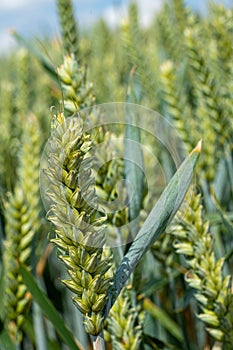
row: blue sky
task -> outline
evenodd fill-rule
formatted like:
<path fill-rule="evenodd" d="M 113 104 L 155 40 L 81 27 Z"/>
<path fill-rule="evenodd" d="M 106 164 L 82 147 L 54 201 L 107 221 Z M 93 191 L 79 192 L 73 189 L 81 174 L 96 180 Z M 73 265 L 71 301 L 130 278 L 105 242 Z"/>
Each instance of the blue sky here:
<path fill-rule="evenodd" d="M 9 33 L 9 29 L 13 29 L 15 30 L 24 36 L 39 36 L 39 37 L 55 35 L 59 35 L 59 28 L 57 19 L 56 4 L 56 0 L 0 0 L 0 54 L 13 45 L 13 40 Z M 119 23 L 123 17 L 127 15 L 127 6 L 130 0 L 73 0 L 75 8 L 76 16 L 79 20 L 80 26 L 88 26 L 95 22 L 100 17 L 104 17 L 109 24 Z M 152 13 L 160 8 L 161 5 L 164 0 L 137 0 L 142 14 L 142 21 L 145 23 L 150 21 Z M 186 2 L 188 5 L 201 12 L 205 10 L 206 0 L 187 0 Z M 217 2 L 223 2 L 227 5 L 233 2 L 230 0 L 223 0 Z"/>

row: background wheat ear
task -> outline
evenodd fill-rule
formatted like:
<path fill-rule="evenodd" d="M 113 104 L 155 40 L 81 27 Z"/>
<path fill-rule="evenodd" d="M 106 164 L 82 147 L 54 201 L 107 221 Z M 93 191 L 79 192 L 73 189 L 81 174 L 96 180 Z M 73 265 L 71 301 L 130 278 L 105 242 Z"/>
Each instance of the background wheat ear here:
<path fill-rule="evenodd" d="M 136 350 L 140 349 L 142 342 L 142 331 L 143 313 L 142 311 L 139 318 L 139 313 L 135 305 L 135 301 L 133 302 L 134 295 L 131 291 L 124 288 L 118 297 L 116 302 L 111 310 L 109 318 L 107 324 L 107 328 L 110 337 L 112 341 L 112 345 L 114 350 L 122 350 L 129 349 Z"/>
<path fill-rule="evenodd" d="M 30 216 L 26 199 L 21 188 L 17 187 L 15 190 L 14 194 L 10 195 L 8 202 L 6 204 L 6 239 L 4 245 L 4 250 L 3 259 L 5 275 L 5 280 L 4 284 L 5 288 L 5 296 L 4 300 L 5 308 L 5 326 L 14 341 L 18 344 L 22 341 L 22 336 L 21 329 L 24 318 L 24 315 L 30 303 L 30 294 L 27 293 L 27 289 L 22 280 L 22 277 L 19 272 L 19 262 L 24 263 L 28 263 L 31 250 L 30 246 L 34 233 L 33 229 L 30 224 Z"/>
<path fill-rule="evenodd" d="M 233 320 L 232 315 L 232 304 L 233 300 L 230 283 L 231 279 L 230 275 L 224 276 L 223 270 L 224 258 L 216 259 L 213 247 L 213 238 L 209 230 L 209 222 L 203 219 L 203 209 L 200 198 L 200 194 L 196 193 L 192 198 L 189 206 L 184 217 L 178 220 L 177 225 L 173 225 L 172 233 L 176 239 L 174 244 L 177 254 L 184 254 L 188 267 L 188 271 L 186 275 L 186 281 L 194 290 L 194 295 L 200 307 L 201 313 L 197 316 L 205 323 L 210 334 L 217 340 L 224 342 L 226 349 L 230 349 L 233 339 L 232 324 Z"/>
<path fill-rule="evenodd" d="M 65 54 L 73 54 L 76 59 L 78 60 L 80 59 L 79 40 L 79 35 L 77 23 L 75 19 L 73 7 L 72 0 L 57 0 L 57 6 L 60 22 L 61 31 L 62 35 L 62 41 L 64 48 Z"/>
<path fill-rule="evenodd" d="M 39 187 L 40 133 L 35 115 L 29 117 L 22 136 L 22 147 L 19 153 L 19 164 L 15 189 L 9 196 L 5 204 L 4 212 L 6 224 L 5 227 L 6 237 L 4 242 L 3 261 L 5 276 L 5 283 L 4 281 L 5 293 L 4 301 L 5 309 L 5 321 L 6 327 L 14 340 L 18 345 L 22 340 L 22 334 L 21 330 L 25 315 L 30 305 L 31 298 L 23 281 L 19 269 L 19 264 L 31 265 L 30 258 L 35 235 L 40 225 Z"/>

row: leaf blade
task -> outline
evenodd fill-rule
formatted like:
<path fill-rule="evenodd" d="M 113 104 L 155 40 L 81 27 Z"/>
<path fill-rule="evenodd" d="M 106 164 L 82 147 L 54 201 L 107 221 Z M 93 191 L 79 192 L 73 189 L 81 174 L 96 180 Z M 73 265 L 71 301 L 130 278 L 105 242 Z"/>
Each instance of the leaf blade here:
<path fill-rule="evenodd" d="M 75 342 L 71 333 L 65 326 L 61 317 L 51 302 L 47 297 L 41 290 L 37 285 L 32 275 L 26 267 L 21 264 L 20 267 L 20 273 L 22 274 L 23 280 L 28 289 L 32 295 L 34 300 L 40 307 L 43 311 L 46 316 L 50 321 L 53 325 L 63 340 L 69 347 L 72 350 L 82 350 Z"/>
<path fill-rule="evenodd" d="M 130 72 L 126 99 L 128 103 L 126 105 L 126 115 L 125 119 L 126 123 L 125 131 L 124 146 L 124 168 L 125 178 L 129 184 L 131 184 L 133 190 L 133 194 L 129 204 L 129 217 L 131 221 L 137 218 L 140 212 L 142 204 L 142 196 L 144 184 L 144 163 L 143 154 L 141 146 L 141 132 L 139 126 L 139 117 L 137 114 L 136 109 L 131 109 L 131 103 L 139 103 L 140 99 L 140 93 L 138 93 L 138 87 L 137 80 L 135 76 L 136 67 L 133 67 Z M 137 230 L 137 223 L 135 228 Z"/>
<path fill-rule="evenodd" d="M 112 288 L 109 291 L 109 298 L 106 307 L 105 314 L 107 315 L 124 285 L 132 272 L 142 257 L 159 236 L 165 229 L 179 208 L 183 200 L 191 182 L 194 169 L 198 160 L 201 150 L 201 140 L 187 158 L 186 158 L 172 178 L 148 216 L 126 255 L 123 259 L 115 274 Z"/>
<path fill-rule="evenodd" d="M 142 203 L 143 181 L 144 165 L 143 156 L 140 143 L 140 129 L 132 124 L 138 124 L 136 120 L 137 116 L 133 115 L 128 106 L 127 105 L 126 127 L 125 138 L 124 155 L 124 159 L 125 177 L 128 183 L 130 183 L 133 189 L 133 195 L 131 200 L 129 204 L 129 208 L 130 220 L 137 218 L 140 212 Z"/>
<path fill-rule="evenodd" d="M 182 342 L 183 338 L 182 332 L 180 328 L 177 324 L 165 311 L 160 308 L 149 299 L 145 298 L 143 305 L 144 310 L 148 311 L 152 317 L 158 320 L 159 320 L 160 324 L 180 342 Z"/>

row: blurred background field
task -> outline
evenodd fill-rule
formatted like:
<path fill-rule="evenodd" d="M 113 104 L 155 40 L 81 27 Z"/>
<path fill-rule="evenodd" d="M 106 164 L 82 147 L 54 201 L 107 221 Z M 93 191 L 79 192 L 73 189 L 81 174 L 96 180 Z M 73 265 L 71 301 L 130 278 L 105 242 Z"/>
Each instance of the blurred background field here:
<path fill-rule="evenodd" d="M 6 350 L 6 340 L 10 345 L 9 349 L 39 350 L 68 349 L 63 338 L 45 312 L 46 307 L 34 302 L 24 285 L 18 266 L 19 261 L 27 262 L 36 281 L 63 318 L 64 323 L 72 332 L 84 349 L 91 349 L 90 340 L 84 331 L 80 314 L 72 304 L 70 299 L 71 293 L 58 281 L 58 276 L 64 276 L 65 268 L 57 259 L 56 252 L 49 243 L 48 236 L 53 229 L 46 219 L 39 191 L 39 164 L 44 145 L 49 137 L 53 111 L 51 105 L 57 112 L 63 108 L 63 99 L 80 109 L 87 104 L 126 101 L 131 72 L 134 71 L 132 101 L 156 111 L 163 115 L 176 128 L 189 153 L 201 138 L 204 145 L 195 178 L 195 187 L 185 219 L 180 219 L 178 215 L 169 228 L 153 246 L 136 270 L 130 288 L 129 295 L 122 296 L 112 317 L 119 326 L 118 333 L 114 328 L 114 320 L 106 324 L 106 349 L 183 349 L 187 350 L 208 349 L 232 349 L 233 339 L 233 305 L 231 287 L 233 244 L 233 155 L 232 146 L 233 124 L 233 10 L 228 2 L 201 2 L 174 0 L 159 2 L 153 5 L 142 2 L 117 3 L 111 8 L 104 2 L 78 3 L 70 13 L 65 6 L 71 2 L 64 0 L 53 1 L 41 1 L 42 21 L 49 29 L 43 25 L 34 30 L 33 12 L 40 14 L 39 2 L 11 2 L 0 2 L 1 31 L 8 26 L 15 31 L 10 34 L 16 44 L 10 47 L 4 33 L 0 45 L 0 190 L 1 198 L 0 221 L 0 239 L 1 289 L 0 316 L 1 322 L 0 349 Z M 57 68 L 64 64 L 65 57 L 72 54 L 78 68 L 74 74 L 79 83 L 75 99 L 69 96 L 67 86 Z M 158 153 L 158 158 L 164 169 L 167 182 L 174 171 L 164 155 Z M 5 18 L 10 12 L 14 15 L 9 23 Z M 132 315 L 132 324 L 127 324 L 128 312 Z M 133 347 L 132 340 L 138 337 L 137 345 Z M 18 349 L 11 344 L 18 344 Z M 13 20 L 18 16 L 20 21 Z"/>

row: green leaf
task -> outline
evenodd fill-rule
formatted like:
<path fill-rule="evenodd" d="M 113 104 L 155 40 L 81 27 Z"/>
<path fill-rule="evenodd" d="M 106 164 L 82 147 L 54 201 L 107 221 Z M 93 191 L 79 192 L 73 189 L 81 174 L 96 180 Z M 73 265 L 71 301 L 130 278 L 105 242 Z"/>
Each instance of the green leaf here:
<path fill-rule="evenodd" d="M 109 291 L 109 298 L 106 307 L 105 314 L 107 315 L 124 285 L 142 257 L 164 231 L 181 205 L 192 179 L 194 169 L 200 154 L 201 148 L 201 143 L 200 141 L 196 147 L 184 161 L 172 178 L 148 216 L 132 244 L 129 250 L 123 259 L 115 274 L 113 285 Z"/>
<path fill-rule="evenodd" d="M 11 339 L 9 335 L 5 329 L 2 329 L 0 333 L 0 349 L 9 350 L 17 350 L 16 345 L 15 346 Z"/>
<path fill-rule="evenodd" d="M 159 321 L 161 325 L 171 333 L 178 341 L 182 342 L 183 338 L 181 329 L 180 328 L 176 323 L 167 313 L 156 305 L 150 300 L 148 298 L 144 298 L 143 306 L 144 310 L 148 311 L 151 316 Z"/>
<path fill-rule="evenodd" d="M 124 145 L 124 166 L 125 178 L 132 187 L 133 192 L 132 197 L 129 204 L 129 210 L 130 222 L 139 216 L 142 204 L 142 198 L 144 179 L 144 164 L 142 151 L 140 143 L 140 128 L 134 125 L 138 125 L 138 115 L 133 114 L 129 104 L 127 104 L 126 109 L 126 127 Z"/>
<path fill-rule="evenodd" d="M 149 282 L 145 284 L 142 290 L 142 294 L 146 295 L 148 297 L 154 295 L 154 293 L 160 290 L 164 287 L 169 284 L 170 279 L 167 277 L 163 276 L 163 278 L 151 278 Z M 171 273 L 171 278 L 174 279 L 178 277 L 181 273 L 181 272 L 176 270 Z"/>
<path fill-rule="evenodd" d="M 164 349 L 168 350 L 180 350 L 180 346 L 179 349 L 177 346 L 170 344 L 166 343 L 163 341 L 157 338 L 156 338 L 144 333 L 143 336 L 143 340 L 144 344 L 151 346 L 149 347 L 155 350 L 160 350 Z"/>
<path fill-rule="evenodd" d="M 130 199 L 129 206 L 129 220 L 131 224 L 131 232 L 137 232 L 139 228 L 139 224 L 138 220 L 140 212 L 142 205 L 143 196 L 144 178 L 144 162 L 143 155 L 141 147 L 141 143 L 140 128 L 136 125 L 139 125 L 139 115 L 137 115 L 136 109 L 132 109 L 130 103 L 139 103 L 140 99 L 140 91 L 138 83 L 135 75 L 136 69 L 134 66 L 130 71 L 126 97 L 127 102 L 126 107 L 126 116 L 125 120 L 126 124 L 125 130 L 124 145 L 124 175 L 128 185 L 130 184 L 131 187 L 127 194 Z"/>
<path fill-rule="evenodd" d="M 61 317 L 54 307 L 51 302 L 47 297 L 41 290 L 37 285 L 35 280 L 33 276 L 29 270 L 24 266 L 20 264 L 20 273 L 22 274 L 23 280 L 28 289 L 32 295 L 34 301 L 39 305 L 43 312 L 53 325 L 56 330 L 65 343 L 68 345 L 71 350 L 83 350 L 77 346 L 71 333 L 66 327 Z"/>

